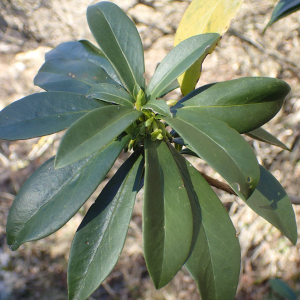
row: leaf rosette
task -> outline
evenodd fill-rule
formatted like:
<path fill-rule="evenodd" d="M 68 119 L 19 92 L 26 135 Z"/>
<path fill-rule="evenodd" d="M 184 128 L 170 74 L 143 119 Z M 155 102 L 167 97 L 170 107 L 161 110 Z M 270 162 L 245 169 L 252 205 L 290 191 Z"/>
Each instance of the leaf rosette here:
<path fill-rule="evenodd" d="M 7 224 L 7 241 L 14 251 L 23 243 L 46 237 L 60 228 L 79 210 L 106 176 L 122 150 L 133 152 L 106 185 L 88 211 L 75 235 L 70 252 L 68 272 L 69 300 L 84 300 L 104 281 L 114 267 L 123 248 L 137 193 L 144 184 L 143 230 L 144 254 L 148 271 L 157 289 L 168 284 L 184 264 L 197 283 L 203 300 L 234 299 L 240 272 L 240 250 L 234 227 L 224 207 L 206 180 L 179 152 L 196 156 L 204 160 L 222 176 L 236 193 L 255 211 L 275 226 L 295 244 L 297 233 L 294 212 L 287 196 L 282 187 L 270 173 L 258 164 L 255 153 L 240 133 L 245 133 L 256 139 L 286 148 L 283 144 L 260 127 L 276 115 L 290 89 L 285 82 L 272 78 L 245 78 L 206 85 L 194 90 L 179 101 L 165 101 L 162 96 L 179 87 L 177 78 L 214 49 L 221 38 L 219 33 L 201 34 L 187 38 L 172 49 L 159 65 L 147 87 L 143 76 L 145 72 L 143 46 L 135 25 L 117 5 L 103 1 L 87 8 L 88 24 L 99 48 L 86 41 L 63 43 L 46 54 L 46 61 L 33 81 L 46 91 L 28 96 L 11 104 L 0 112 L 0 138 L 10 140 L 34 138 L 67 129 L 61 141 L 56 155 L 39 168 L 22 187 L 11 208 Z"/>

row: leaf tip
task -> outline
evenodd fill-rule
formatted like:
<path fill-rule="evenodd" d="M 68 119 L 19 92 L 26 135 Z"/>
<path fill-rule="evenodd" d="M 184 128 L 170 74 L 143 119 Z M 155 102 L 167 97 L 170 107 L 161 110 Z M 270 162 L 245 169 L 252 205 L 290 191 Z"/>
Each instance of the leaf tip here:
<path fill-rule="evenodd" d="M 296 246 L 298 238 L 298 235 L 297 226 L 295 222 L 295 226 L 294 230 L 295 229 L 292 234 L 285 235 L 294 246 Z"/>
<path fill-rule="evenodd" d="M 21 245 L 15 242 L 9 242 L 9 237 L 7 243 L 9 249 L 12 251 L 16 251 L 20 246 Z"/>
<path fill-rule="evenodd" d="M 298 238 L 297 236 L 295 237 L 294 238 L 290 240 L 293 245 L 296 246 Z"/>
<path fill-rule="evenodd" d="M 268 27 L 270 27 L 272 23 L 271 24 L 271 20 L 265 27 L 263 30 L 262 35 L 264 35 Z"/>
<path fill-rule="evenodd" d="M 65 166 L 65 164 L 59 159 L 57 159 L 57 156 L 56 156 L 54 164 L 54 167 L 56 170 L 61 168 Z"/>

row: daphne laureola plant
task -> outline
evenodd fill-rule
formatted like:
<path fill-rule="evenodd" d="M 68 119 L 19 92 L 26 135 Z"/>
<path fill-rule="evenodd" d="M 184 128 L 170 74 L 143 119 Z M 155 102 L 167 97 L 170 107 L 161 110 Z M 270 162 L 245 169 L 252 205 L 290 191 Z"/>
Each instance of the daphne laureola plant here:
<path fill-rule="evenodd" d="M 33 82 L 46 91 L 28 96 L 7 106 L 0 112 L 0 138 L 9 140 L 28 139 L 54 133 L 68 128 L 61 141 L 56 155 L 37 169 L 20 190 L 10 210 L 7 223 L 7 242 L 12 250 L 18 249 L 23 243 L 44 238 L 61 228 L 83 205 L 102 181 L 124 148 L 132 153 L 106 185 L 86 214 L 76 233 L 70 250 L 68 272 L 69 299 L 84 300 L 101 284 L 113 269 L 123 248 L 137 193 L 144 185 L 143 214 L 143 243 L 146 265 L 156 288 L 164 287 L 184 265 L 196 281 L 203 299 L 234 299 L 240 272 L 240 248 L 235 229 L 226 210 L 209 184 L 182 154 L 193 155 L 205 161 L 223 177 L 235 192 L 252 209 L 276 227 L 294 244 L 298 238 L 294 212 L 288 197 L 281 185 L 265 168 L 259 165 L 252 149 L 241 134 L 244 133 L 251 137 L 286 149 L 287 147 L 261 127 L 279 111 L 290 88 L 285 82 L 274 78 L 250 77 L 206 85 L 196 89 L 178 101 L 172 100 L 166 101 L 161 97 L 178 87 L 177 78 L 197 61 L 203 61 L 207 54 L 212 52 L 220 40 L 220 34 L 214 33 L 197 35 L 185 40 L 174 47 L 159 65 L 147 87 L 143 75 L 145 71 L 143 48 L 136 26 L 117 5 L 103 1 L 87 8 L 88 24 L 100 48 L 85 40 L 62 43 L 47 53 L 44 62 Z"/>

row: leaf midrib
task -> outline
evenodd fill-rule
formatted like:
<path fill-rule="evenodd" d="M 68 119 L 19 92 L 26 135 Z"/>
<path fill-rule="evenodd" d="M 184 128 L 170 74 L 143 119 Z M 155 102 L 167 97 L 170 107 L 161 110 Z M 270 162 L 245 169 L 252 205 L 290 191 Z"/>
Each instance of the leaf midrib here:
<path fill-rule="evenodd" d="M 127 113 L 126 113 L 122 115 L 117 119 L 113 119 L 115 120 L 111 123 L 110 123 L 103 128 L 102 126 L 100 129 L 100 131 L 98 131 L 88 139 L 84 140 L 84 141 L 77 145 L 77 147 L 73 149 L 74 150 L 67 153 L 71 154 L 69 153 L 74 153 L 74 151 L 75 151 L 85 143 L 89 141 L 95 137 L 95 136 L 101 132 L 102 132 L 109 127 L 112 126 L 121 119 L 129 114 L 133 112 L 137 112 L 136 111 L 132 109 L 132 110 Z M 106 145 L 103 147 L 106 147 L 107 143 Z M 135 121 L 137 119 L 136 117 Z"/>
<path fill-rule="evenodd" d="M 203 26 L 201 30 L 201 32 L 202 34 L 205 27 L 206 27 L 209 21 L 211 16 L 215 11 L 216 7 L 219 5 L 220 1 L 221 0 L 218 0 L 218 1 L 212 10 L 206 21 Z"/>
<path fill-rule="evenodd" d="M 201 45 L 201 46 L 197 48 L 187 56 L 186 56 L 184 60 L 183 60 L 168 72 L 159 82 L 163 82 L 169 75 L 172 72 L 179 66 L 180 66 L 185 63 L 183 62 L 185 61 L 196 52 L 200 50 L 199 49 L 203 47 L 203 45 Z M 156 96 L 152 98 L 155 99 L 158 95 L 164 91 L 164 90 L 168 85 L 168 84 L 160 88 L 159 92 L 155 93 L 155 91 L 159 88 L 160 84 L 158 83 L 155 88 L 151 93 L 152 94 Z M 205 50 L 204 53 L 201 55 L 200 55 L 198 59 L 204 54 L 205 54 Z M 189 64 L 192 65 L 192 64 L 193 63 Z M 180 76 L 182 74 L 181 72 Z M 206 46 L 205 49 L 207 48 Z M 183 72 L 184 74 L 184 71 Z"/>
<path fill-rule="evenodd" d="M 187 179 L 186 173 L 184 171 L 180 166 L 180 165 L 177 161 L 171 150 L 172 157 L 173 156 L 176 163 L 178 167 L 181 170 L 180 174 L 181 173 L 183 177 L 184 185 L 189 188 L 190 192 L 190 193 L 193 197 L 193 201 L 196 203 L 197 210 L 199 215 L 199 217 L 201 220 L 201 224 L 204 228 L 206 239 L 206 241 L 208 241 L 205 224 L 204 224 L 201 212 L 199 209 L 200 204 L 197 200 L 197 197 L 195 197 L 195 193 L 188 180 Z M 212 261 L 210 253 L 211 253 L 209 243 L 207 242 L 208 247 L 209 249 L 209 253 L 211 265 L 212 270 L 214 278 L 216 278 L 213 266 L 213 261 Z M 217 288 L 216 287 L 216 283 L 214 279 L 214 286 L 215 290 L 214 292 L 215 296 L 217 294 L 216 292 Z M 186 162 L 184 158 L 184 163 L 186 163 Z M 196 169 L 195 170 L 198 172 Z"/>
<path fill-rule="evenodd" d="M 187 105 L 179 108 L 177 109 L 194 108 L 216 108 L 233 107 L 246 107 L 256 105 L 262 105 L 270 103 L 274 103 L 275 102 L 280 101 L 283 99 L 281 98 L 271 101 L 269 101 L 254 103 L 243 104 L 235 105 L 207 105 L 209 106 L 201 105 Z"/>
<path fill-rule="evenodd" d="M 200 130 L 193 125 L 182 119 L 178 117 L 176 118 L 180 119 L 183 122 L 191 126 L 192 127 L 197 131 L 198 131 L 208 138 L 221 148 L 228 156 L 234 163 L 238 168 L 243 176 L 244 177 L 245 177 L 244 174 L 239 166 L 236 162 L 230 155 L 226 150 L 224 147 L 223 147 L 208 135 L 204 132 Z M 188 139 L 185 138 L 189 145 L 195 150 L 195 148 L 191 145 L 193 144 L 189 142 Z M 199 151 L 195 151 L 199 156 L 202 156 L 198 153 L 197 152 Z"/>
<path fill-rule="evenodd" d="M 94 93 L 96 97 L 97 95 L 98 94 L 102 94 L 110 96 L 123 100 L 128 103 L 133 107 L 133 102 L 132 102 L 128 99 L 124 98 L 124 96 L 120 96 L 115 94 L 113 94 L 109 92 L 95 92 L 96 93 Z M 109 100 L 103 99 L 99 99 L 105 101 L 111 101 Z M 99 95 L 98 97 L 100 97 Z"/>
<path fill-rule="evenodd" d="M 78 170 L 70 179 L 65 182 L 54 196 L 51 193 L 51 196 L 46 198 L 50 198 L 50 200 L 57 196 L 69 183 L 71 181 L 81 172 L 83 168 L 85 168 L 87 164 L 91 162 L 99 153 L 103 151 L 104 150 L 101 150 L 96 153 L 83 165 Z M 18 235 L 19 236 L 23 231 L 27 224 L 27 223 L 36 218 L 37 213 L 41 210 L 46 206 L 47 206 L 50 201 L 49 200 L 43 204 L 36 212 L 33 217 L 28 220 L 24 225 L 20 231 Z M 106 145 L 109 146 L 113 141 Z M 15 241 L 17 238 L 16 236 Z M 12 244 L 15 245 L 15 244 L 16 243 Z M 54 159 L 53 162 L 54 164 Z"/>
<path fill-rule="evenodd" d="M 163 229 L 164 227 L 163 234 L 164 232 L 163 239 L 163 249 L 162 254 L 163 252 L 162 258 L 162 262 L 160 270 L 160 276 L 159 284 L 161 283 L 162 277 L 163 266 L 164 264 L 166 253 L 166 242 L 165 244 L 166 236 L 166 223 L 165 204 L 165 199 L 164 188 L 162 188 L 162 194 L 163 194 L 164 202 L 163 200 L 164 210 L 164 220 Z M 160 158 L 159 151 L 157 151 L 157 152 L 159 167 L 160 182 L 163 183 L 162 176 L 162 171 L 160 161 L 161 160 Z M 162 187 L 164 186 L 161 184 Z"/>
<path fill-rule="evenodd" d="M 118 193 L 118 199 L 115 204 L 115 205 L 112 210 L 110 217 L 105 228 L 104 233 L 101 239 L 97 244 L 96 242 L 96 251 L 93 251 L 91 252 L 95 254 L 92 254 L 89 265 L 84 275 L 84 278 L 82 279 L 80 287 L 77 293 L 76 292 L 77 296 L 82 290 L 82 287 L 87 277 L 87 275 L 95 257 L 97 254 L 99 250 L 99 246 L 104 238 L 107 234 L 107 229 L 110 225 L 112 221 L 114 213 L 117 208 L 121 200 L 122 202 L 122 194 L 123 190 L 126 186 L 126 184 L 129 179 L 130 175 L 133 171 L 134 168 L 133 168 L 136 162 L 132 165 L 132 166 L 125 179 L 122 185 L 121 190 L 118 190 L 117 195 Z M 75 300 L 77 298 L 78 300 L 78 297 L 77 297 L 73 299 Z"/>
<path fill-rule="evenodd" d="M 123 50 L 120 45 L 118 39 L 117 39 L 113 30 L 105 15 L 103 13 L 99 7 L 97 7 L 101 14 L 105 20 L 111 31 L 116 42 L 119 47 L 120 50 L 124 57 L 128 67 L 131 73 L 133 79 L 135 83 L 136 84 L 137 84 L 136 80 L 130 65 L 125 54 L 124 54 Z M 114 70 L 115 70 L 118 76 L 117 76 L 128 89 L 129 90 L 128 86 L 127 85 L 124 81 L 121 75 L 120 75 L 118 70 L 113 62 L 106 56 L 104 52 L 103 53 L 107 59 L 111 64 L 113 67 L 114 65 Z"/>
<path fill-rule="evenodd" d="M 60 114 L 50 115 L 52 116 L 47 116 L 39 118 L 35 118 L 22 121 L 2 126 L 0 124 L 0 129 L 4 128 L 8 126 L 30 122 L 38 120 L 44 120 L 48 118 L 51 118 L 61 116 L 66 116 L 74 114 L 78 114 L 87 113 L 91 111 L 103 107 L 97 107 L 99 108 L 94 108 L 90 110 L 86 110 L 73 112 Z"/>

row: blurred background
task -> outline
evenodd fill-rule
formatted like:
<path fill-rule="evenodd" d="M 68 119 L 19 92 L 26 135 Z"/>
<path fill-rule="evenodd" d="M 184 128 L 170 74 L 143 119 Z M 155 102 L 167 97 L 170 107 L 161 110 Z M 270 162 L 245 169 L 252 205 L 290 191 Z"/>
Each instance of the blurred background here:
<path fill-rule="evenodd" d="M 246 0 L 217 49 L 205 61 L 199 85 L 247 76 L 266 76 L 280 78 L 289 83 L 292 89 L 280 113 L 264 127 L 292 149 L 290 153 L 264 143 L 249 141 L 254 148 L 260 163 L 272 172 L 285 188 L 289 195 L 300 196 L 300 109 L 300 11 L 277 22 L 262 35 L 262 31 L 270 19 L 276 0 Z M 85 213 L 103 186 L 127 157 L 123 154 L 94 195 L 67 225 L 48 238 L 21 246 L 19 250 L 11 252 L 6 245 L 5 227 L 9 209 L 15 196 L 28 177 L 45 161 L 55 154 L 62 134 L 58 133 L 43 138 L 12 142 L 1 140 L 0 145 L 0 300 L 67 300 L 67 261 L 72 238 Z M 33 85 L 33 78 L 44 61 L 44 53 L 61 43 L 72 40 L 87 39 L 94 41 L 89 31 L 85 15 L 86 7 L 98 1 L 69 0 L 0 0 L 0 109 L 22 97 L 42 90 Z M 300 290 L 300 243 L 295 247 L 274 228 L 254 213 L 242 201 L 216 190 L 224 203 L 236 228 L 242 250 L 242 270 L 236 299 L 270 299 L 269 278 L 279 277 L 295 290 Z M 124 249 L 117 265 L 105 282 L 88 300 L 133 300 L 140 299 L 153 300 L 200 299 L 196 286 L 186 270 L 182 269 L 170 284 L 156 292 L 147 272 L 142 251 L 142 190 L 137 200 Z M 152 75 L 156 66 L 173 47 L 175 31 L 184 12 L 191 1 L 151 0 L 114 0 L 134 21 L 142 38 L 145 51 L 147 81 Z M 222 180 L 213 170 L 199 161 L 191 159 L 192 163 L 200 170 L 217 179 Z M 180 98 L 180 91 L 175 91 L 169 98 Z M 300 205 L 293 205 L 299 221 Z"/>

